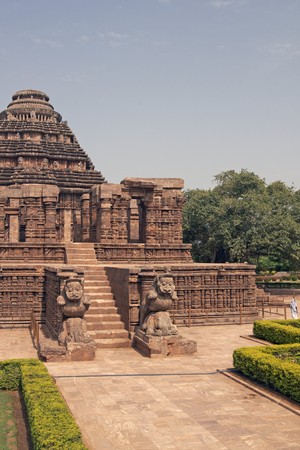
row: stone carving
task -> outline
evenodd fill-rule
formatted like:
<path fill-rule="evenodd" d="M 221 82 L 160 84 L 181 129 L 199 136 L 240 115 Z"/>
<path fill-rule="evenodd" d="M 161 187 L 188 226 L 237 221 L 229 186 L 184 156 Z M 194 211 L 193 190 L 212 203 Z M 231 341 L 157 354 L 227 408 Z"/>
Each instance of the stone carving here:
<path fill-rule="evenodd" d="M 140 320 L 141 330 L 145 332 L 146 335 L 161 336 L 175 335 L 178 334 L 177 327 L 173 325 L 168 311 L 172 308 L 172 304 L 178 298 L 175 290 L 174 277 L 171 273 L 165 273 L 155 277 L 153 284 L 147 295 L 144 303 L 141 307 L 141 315 Z"/>
<path fill-rule="evenodd" d="M 48 169 L 49 163 L 47 158 L 44 158 L 42 162 L 42 168 L 44 169 Z"/>
<path fill-rule="evenodd" d="M 59 343 L 64 346 L 70 342 L 83 343 L 90 343 L 92 340 L 87 331 L 87 326 L 85 321 L 83 318 L 85 313 L 89 306 L 90 302 L 83 294 L 83 286 L 81 280 L 72 278 L 66 280 L 62 294 L 57 298 L 57 302 L 60 307 L 63 314 L 63 319 L 62 330 L 59 335 Z"/>
<path fill-rule="evenodd" d="M 24 158 L 23 157 L 19 157 L 18 160 L 18 167 L 24 167 Z"/>
<path fill-rule="evenodd" d="M 172 308 L 173 302 L 178 300 L 175 288 L 174 277 L 170 272 L 166 272 L 155 277 L 151 288 L 141 306 L 140 317 L 140 327 L 136 329 L 136 332 L 133 339 L 133 346 L 146 356 L 153 357 L 165 357 L 177 355 L 193 355 L 197 350 L 197 341 L 185 339 L 178 334 L 177 328 L 172 322 L 168 311 Z"/>

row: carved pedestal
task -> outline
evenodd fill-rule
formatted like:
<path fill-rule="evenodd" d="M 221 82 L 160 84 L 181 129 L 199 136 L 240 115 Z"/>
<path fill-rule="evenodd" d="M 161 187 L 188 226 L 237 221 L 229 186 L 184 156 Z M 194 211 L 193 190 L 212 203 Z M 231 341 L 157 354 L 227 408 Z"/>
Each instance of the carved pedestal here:
<path fill-rule="evenodd" d="M 85 334 L 85 340 L 77 342 L 73 340 L 69 340 L 69 342 L 67 338 L 64 342 L 59 342 L 55 339 L 52 338 L 46 328 L 41 330 L 38 352 L 40 359 L 47 362 L 72 361 L 91 361 L 95 359 L 96 346 L 93 339 L 89 338 Z M 83 334 L 80 331 L 79 334 Z"/>
<path fill-rule="evenodd" d="M 89 342 L 91 343 L 81 343 L 71 342 L 67 344 L 66 353 L 66 358 L 65 356 L 66 361 L 91 361 L 95 359 L 96 346 L 95 345 L 93 341 Z"/>
<path fill-rule="evenodd" d="M 196 341 L 192 340 L 185 339 L 180 335 L 156 336 L 150 336 L 145 334 L 142 330 L 138 329 L 135 334 L 133 338 L 133 347 L 137 349 L 141 353 L 145 356 L 152 358 L 161 358 L 170 356 L 185 355 L 191 355 L 197 352 L 197 345 Z"/>
<path fill-rule="evenodd" d="M 66 360 L 66 347 L 60 346 L 57 341 L 48 336 L 48 332 L 42 328 L 39 340 L 38 353 L 39 357 L 42 361 L 51 362 L 58 362 Z"/>
<path fill-rule="evenodd" d="M 66 348 L 66 361 L 85 361 L 94 360 L 95 357 L 96 347 L 94 340 L 90 337 L 87 331 L 87 326 L 85 320 L 79 317 L 73 317 L 68 319 L 63 322 L 63 328 L 59 336 L 59 343 Z"/>

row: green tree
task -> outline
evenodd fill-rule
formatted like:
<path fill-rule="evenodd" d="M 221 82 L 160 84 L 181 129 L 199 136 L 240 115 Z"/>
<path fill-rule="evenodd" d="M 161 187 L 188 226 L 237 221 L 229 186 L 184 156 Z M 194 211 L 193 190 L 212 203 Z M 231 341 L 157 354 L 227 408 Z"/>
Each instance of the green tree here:
<path fill-rule="evenodd" d="M 277 181 L 267 186 L 264 180 L 254 173 L 244 170 L 238 173 L 232 170 L 218 174 L 215 178 L 217 184 L 213 190 L 191 190 L 186 192 L 186 202 L 184 210 L 184 240 L 193 244 L 193 256 L 196 261 L 209 262 L 242 262 L 247 261 L 260 266 L 260 261 L 264 266 L 269 262 L 272 268 L 283 269 L 295 269 L 300 266 L 299 256 L 300 252 L 300 193 L 287 186 L 282 181 Z"/>

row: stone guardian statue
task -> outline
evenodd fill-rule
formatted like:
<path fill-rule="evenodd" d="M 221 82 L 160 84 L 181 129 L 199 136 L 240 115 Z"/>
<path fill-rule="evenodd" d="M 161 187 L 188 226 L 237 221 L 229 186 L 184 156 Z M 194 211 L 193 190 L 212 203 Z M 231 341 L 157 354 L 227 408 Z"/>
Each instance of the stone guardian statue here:
<path fill-rule="evenodd" d="M 171 273 L 165 273 L 156 276 L 150 289 L 141 307 L 140 318 L 140 322 L 141 330 L 145 332 L 146 335 L 159 336 L 178 335 L 177 327 L 173 325 L 168 311 L 172 308 L 173 302 L 177 300 L 177 295 L 175 290 L 174 277 Z"/>

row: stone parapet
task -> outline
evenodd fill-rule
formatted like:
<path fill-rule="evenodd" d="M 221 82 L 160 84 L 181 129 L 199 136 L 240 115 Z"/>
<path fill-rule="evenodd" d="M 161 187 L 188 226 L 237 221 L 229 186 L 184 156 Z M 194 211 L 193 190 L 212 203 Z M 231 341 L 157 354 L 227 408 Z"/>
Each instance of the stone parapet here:
<path fill-rule="evenodd" d="M 193 261 L 190 253 L 191 248 L 191 244 L 167 245 L 133 244 L 95 244 L 95 249 L 97 260 L 102 263 L 147 263 L 153 264 L 158 263 L 170 263 L 168 262 L 189 263 Z"/>
<path fill-rule="evenodd" d="M 50 263 L 50 262 L 57 263 L 65 263 L 65 249 L 64 245 L 58 244 L 44 244 L 24 243 L 20 243 L 16 244 L 6 242 L 8 243 L 0 243 L 0 263 L 17 262 L 21 264 L 26 262 L 33 263 L 31 262 Z"/>
<path fill-rule="evenodd" d="M 107 265 L 106 270 L 117 305 L 122 314 L 122 318 L 127 329 L 132 335 L 139 324 L 139 313 L 141 302 L 151 287 L 154 277 L 168 269 L 173 273 L 178 299 L 173 304 L 170 314 L 175 324 L 179 326 L 192 326 L 212 324 L 240 323 L 241 318 L 243 322 L 252 322 L 258 318 L 258 310 L 256 302 L 255 266 L 244 264 L 195 264 L 144 265 Z"/>

